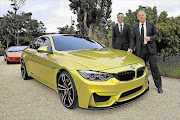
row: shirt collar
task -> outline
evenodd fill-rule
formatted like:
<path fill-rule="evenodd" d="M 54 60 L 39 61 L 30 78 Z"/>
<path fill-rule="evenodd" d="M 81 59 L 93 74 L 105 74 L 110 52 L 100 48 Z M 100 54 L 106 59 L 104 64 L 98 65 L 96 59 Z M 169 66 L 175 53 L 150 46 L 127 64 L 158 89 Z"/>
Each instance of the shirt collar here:
<path fill-rule="evenodd" d="M 124 23 L 123 21 L 121 25 L 118 21 L 118 26 L 122 25 L 123 27 Z"/>
<path fill-rule="evenodd" d="M 146 21 L 142 24 L 144 24 L 145 27 L 146 25 Z M 141 21 L 140 23 L 139 21 L 139 25 L 142 25 Z"/>

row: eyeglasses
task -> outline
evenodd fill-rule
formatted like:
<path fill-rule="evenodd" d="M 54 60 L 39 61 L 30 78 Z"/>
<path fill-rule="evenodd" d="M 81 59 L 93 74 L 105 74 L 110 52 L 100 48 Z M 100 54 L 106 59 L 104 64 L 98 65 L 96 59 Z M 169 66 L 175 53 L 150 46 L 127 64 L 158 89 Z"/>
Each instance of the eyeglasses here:
<path fill-rule="evenodd" d="M 125 18 L 122 16 L 118 17 L 116 18 Z"/>

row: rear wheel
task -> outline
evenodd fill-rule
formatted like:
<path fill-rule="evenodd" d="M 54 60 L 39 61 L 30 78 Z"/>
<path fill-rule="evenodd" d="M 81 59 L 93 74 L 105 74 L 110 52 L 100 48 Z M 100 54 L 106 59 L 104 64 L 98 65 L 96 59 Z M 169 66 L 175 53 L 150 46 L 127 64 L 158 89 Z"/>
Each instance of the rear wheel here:
<path fill-rule="evenodd" d="M 78 100 L 77 91 L 73 80 L 71 76 L 67 71 L 63 71 L 63 73 L 62 71 L 58 77 L 58 85 L 57 85 L 60 98 L 61 101 L 64 106 L 69 109 L 73 109 L 77 107 L 78 105 Z"/>
<path fill-rule="evenodd" d="M 30 78 L 27 73 L 26 66 L 24 60 L 21 60 L 21 73 L 22 77 L 24 80 L 28 80 Z"/>

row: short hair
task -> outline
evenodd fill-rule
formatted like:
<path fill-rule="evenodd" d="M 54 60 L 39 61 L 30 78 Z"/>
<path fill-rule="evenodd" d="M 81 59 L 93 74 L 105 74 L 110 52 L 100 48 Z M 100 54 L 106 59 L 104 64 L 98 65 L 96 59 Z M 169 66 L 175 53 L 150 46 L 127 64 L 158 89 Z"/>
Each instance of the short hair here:
<path fill-rule="evenodd" d="M 122 14 L 124 18 L 124 14 L 122 13 L 118 13 L 117 16 L 117 18 L 119 14 Z"/>
<path fill-rule="evenodd" d="M 141 12 L 143 12 L 145 15 L 146 17 L 146 12 L 144 10 L 140 10 L 139 12 L 138 10 L 137 16 L 138 18 L 138 14 Z"/>

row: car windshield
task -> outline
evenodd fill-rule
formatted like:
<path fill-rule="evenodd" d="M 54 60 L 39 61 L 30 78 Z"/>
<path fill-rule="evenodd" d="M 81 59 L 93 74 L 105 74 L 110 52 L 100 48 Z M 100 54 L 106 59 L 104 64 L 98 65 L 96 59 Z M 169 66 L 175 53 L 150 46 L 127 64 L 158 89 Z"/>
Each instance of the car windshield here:
<path fill-rule="evenodd" d="M 102 46 L 90 38 L 88 37 L 67 36 L 53 36 L 54 43 L 55 47 L 55 49 L 59 51 L 74 50 L 92 49 L 99 49 L 103 48 Z"/>
<path fill-rule="evenodd" d="M 10 52 L 17 52 L 22 51 L 28 46 L 13 46 L 15 47 L 10 47 L 5 51 Z"/>

